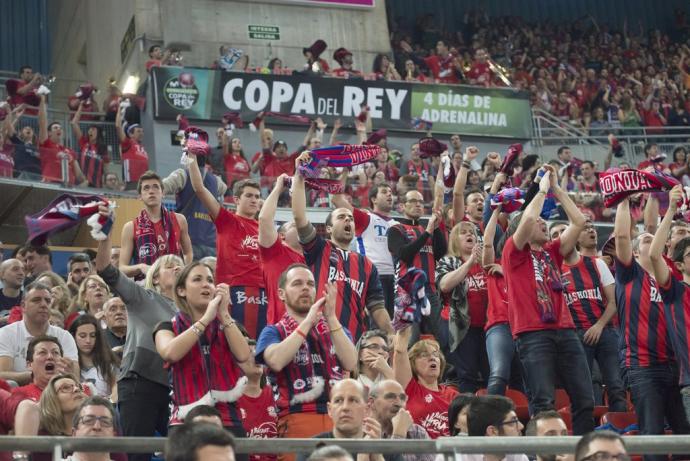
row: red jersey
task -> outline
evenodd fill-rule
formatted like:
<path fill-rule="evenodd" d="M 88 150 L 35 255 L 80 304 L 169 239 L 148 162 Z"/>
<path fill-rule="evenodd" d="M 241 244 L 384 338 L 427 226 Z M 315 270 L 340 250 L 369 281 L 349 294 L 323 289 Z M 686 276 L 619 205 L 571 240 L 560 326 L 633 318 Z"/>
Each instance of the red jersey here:
<path fill-rule="evenodd" d="M 616 259 L 614 272 L 616 283 L 615 287 L 619 321 L 625 347 L 621 347 L 625 353 L 623 358 L 625 367 L 637 368 L 653 366 L 667 363 L 673 360 L 673 355 L 662 298 L 655 280 L 641 267 L 637 261 L 633 258 L 629 266 Z"/>
<path fill-rule="evenodd" d="M 303 254 L 295 251 L 288 246 L 278 237 L 272 246 L 266 248 L 259 244 L 259 250 L 263 272 L 263 280 L 266 291 L 266 295 L 268 299 L 267 324 L 273 324 L 279 320 L 283 315 L 285 311 L 284 303 L 278 298 L 278 281 L 281 275 L 291 264 L 298 263 L 306 263 Z"/>
<path fill-rule="evenodd" d="M 137 182 L 142 175 L 149 169 L 149 160 L 148 155 L 144 147 L 141 143 L 133 141 L 132 139 L 127 138 L 120 143 L 121 148 L 124 172 L 124 178 L 125 182 Z"/>
<path fill-rule="evenodd" d="M 43 390 L 33 383 L 28 384 L 23 386 L 17 387 L 12 389 L 12 394 L 20 394 L 29 399 L 35 402 L 40 401 L 42 391 Z"/>
<path fill-rule="evenodd" d="M 470 326 L 475 327 L 484 328 L 487 320 L 488 293 L 486 273 L 480 264 L 474 264 L 471 268 L 465 279 L 467 286 L 467 296 L 470 319 Z"/>
<path fill-rule="evenodd" d="M 40 156 L 42 176 L 45 182 L 62 182 L 61 161 L 59 157 L 59 153 L 66 153 L 71 157 L 69 160 L 70 164 L 68 168 L 69 176 L 68 184 L 73 185 L 75 182 L 75 176 L 73 167 L 71 163 L 77 157 L 74 151 L 63 145 L 55 143 L 47 138 L 40 146 Z"/>
<path fill-rule="evenodd" d="M 493 73 L 490 68 L 488 63 L 473 62 L 470 70 L 466 76 L 470 79 L 475 80 L 475 84 L 485 86 L 490 86 L 493 78 Z"/>
<path fill-rule="evenodd" d="M 522 249 L 516 248 L 512 236 L 506 242 L 502 256 L 501 264 L 504 271 L 504 276 L 507 283 L 509 321 L 514 337 L 525 332 L 555 329 L 567 329 L 575 327 L 570 313 L 565 304 L 560 269 L 563 263 L 563 258 L 560 254 L 560 239 L 546 243 L 541 251 L 531 250 L 527 242 Z"/>
<path fill-rule="evenodd" d="M 271 178 L 271 183 L 279 176 L 284 173 L 290 176 L 294 176 L 295 166 L 295 161 L 300 152 L 297 152 L 282 158 L 277 157 L 274 153 L 268 152 L 263 154 L 263 165 L 261 173 L 264 176 Z"/>
<path fill-rule="evenodd" d="M 99 145 L 96 143 L 90 143 L 87 135 L 83 135 L 79 141 L 80 148 L 79 159 L 79 164 L 84 175 L 88 181 L 90 186 L 99 188 L 102 186 L 103 170 L 105 164 L 110 162 L 109 157 L 102 152 L 99 152 Z"/>
<path fill-rule="evenodd" d="M 250 174 L 250 164 L 240 155 L 229 154 L 224 157 L 224 164 L 227 183 L 230 187 L 236 181 L 249 178 Z"/>
<path fill-rule="evenodd" d="M 453 84 L 459 82 L 455 71 L 454 56 L 450 53 L 444 58 L 434 55 L 424 58 L 424 60 L 427 66 L 431 71 L 435 79 L 436 79 L 441 83 L 449 83 Z"/>
<path fill-rule="evenodd" d="M 567 305 L 571 313 L 576 328 L 586 330 L 592 327 L 602 316 L 607 306 L 607 301 L 603 293 L 602 280 L 594 257 L 580 256 L 579 262 L 574 265 L 562 264 L 562 271 L 565 299 Z"/>
<path fill-rule="evenodd" d="M 331 75 L 335 77 L 343 78 L 358 77 L 363 75 L 361 71 L 356 70 L 352 69 L 348 70 L 341 67 L 335 69 L 331 71 Z"/>
<path fill-rule="evenodd" d="M 242 420 L 242 424 L 249 438 L 273 439 L 278 437 L 277 424 L 277 407 L 274 398 L 271 386 L 266 385 L 262 390 L 261 394 L 256 397 L 252 397 L 245 394 L 237 401 Z M 249 456 L 250 461 L 269 461 L 277 459 L 277 455 L 254 454 Z"/>
<path fill-rule="evenodd" d="M 673 344 L 674 352 L 675 356 L 678 361 L 680 370 L 680 386 L 683 387 L 690 385 L 690 345 L 689 341 L 690 335 L 690 290 L 685 282 L 677 280 L 670 276 L 665 286 L 659 286 L 664 302 L 666 319 L 670 329 L 670 334 Z"/>
<path fill-rule="evenodd" d="M 421 385 L 417 380 L 413 378 L 406 387 L 405 391 L 408 397 L 406 409 L 411 413 L 414 423 L 420 425 L 426 430 L 432 440 L 433 439 L 450 435 L 448 419 L 448 409 L 451 402 L 459 393 L 455 388 L 439 385 L 439 391 L 433 391 Z"/>
<path fill-rule="evenodd" d="M 24 95 L 20 95 L 18 91 L 25 86 L 30 84 L 22 80 L 18 79 L 8 79 L 5 84 L 7 91 L 8 101 L 13 108 L 17 107 L 19 105 L 24 104 L 35 107 L 40 104 L 40 99 L 36 93 L 36 88 L 32 89 Z M 37 115 L 37 110 L 34 108 L 27 108 L 24 113 L 24 115 Z"/>
<path fill-rule="evenodd" d="M 323 293 L 327 282 L 336 281 L 338 288 L 338 295 L 336 305 L 336 313 L 341 323 L 352 333 L 355 343 L 368 328 L 368 312 L 374 307 L 382 307 L 384 302 L 382 288 L 376 268 L 369 258 L 355 252 L 340 249 L 331 242 L 317 235 L 313 240 L 303 245 L 306 263 L 312 271 L 315 277 L 317 298 Z"/>
<path fill-rule="evenodd" d="M 662 256 L 672 274 L 672 275 L 676 280 L 683 281 L 683 275 L 673 261 L 665 254 L 662 255 Z"/>
<path fill-rule="evenodd" d="M 485 326 L 485 330 L 489 330 L 492 326 L 503 323 L 508 323 L 508 311 L 507 288 L 505 278 L 499 274 L 486 274 L 487 289 L 488 295 L 487 320 Z"/>
<path fill-rule="evenodd" d="M 263 287 L 263 279 L 260 260 L 258 240 L 258 222 L 254 219 L 242 217 L 221 207 L 215 221 L 217 232 L 217 256 L 216 283 L 226 283 L 231 286 L 258 287 Z"/>

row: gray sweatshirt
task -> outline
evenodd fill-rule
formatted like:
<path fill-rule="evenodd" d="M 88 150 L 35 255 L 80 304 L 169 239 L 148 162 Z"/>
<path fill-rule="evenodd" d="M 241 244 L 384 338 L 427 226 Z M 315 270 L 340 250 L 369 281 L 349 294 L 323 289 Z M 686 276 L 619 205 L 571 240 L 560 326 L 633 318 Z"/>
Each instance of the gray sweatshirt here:
<path fill-rule="evenodd" d="M 174 301 L 153 290 L 146 289 L 138 285 L 128 278 L 113 266 L 109 266 L 98 273 L 112 290 L 115 295 L 120 297 L 127 307 L 128 317 L 127 333 L 123 356 L 118 380 L 136 375 L 165 386 L 169 386 L 168 371 L 163 368 L 163 360 L 157 352 L 153 340 L 153 329 L 159 322 L 172 320 L 177 311 Z"/>

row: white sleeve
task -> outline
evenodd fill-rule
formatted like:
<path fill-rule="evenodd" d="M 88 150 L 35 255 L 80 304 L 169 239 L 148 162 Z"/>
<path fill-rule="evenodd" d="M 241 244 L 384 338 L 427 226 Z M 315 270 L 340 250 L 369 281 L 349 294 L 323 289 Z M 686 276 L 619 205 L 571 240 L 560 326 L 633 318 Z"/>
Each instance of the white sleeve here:
<path fill-rule="evenodd" d="M 11 325 L 7 325 L 7 326 L 0 328 L 0 357 L 10 357 L 14 358 L 15 354 L 14 347 L 16 341 L 13 341 L 12 338 L 13 328 L 11 328 Z"/>
<path fill-rule="evenodd" d="M 74 339 L 69 332 L 60 329 L 58 338 L 63 349 L 63 357 L 76 361 L 78 361 L 78 350 Z"/>
<path fill-rule="evenodd" d="M 615 280 L 610 270 L 604 261 L 600 258 L 596 258 L 597 269 L 598 269 L 603 287 L 611 285 L 615 283 Z"/>

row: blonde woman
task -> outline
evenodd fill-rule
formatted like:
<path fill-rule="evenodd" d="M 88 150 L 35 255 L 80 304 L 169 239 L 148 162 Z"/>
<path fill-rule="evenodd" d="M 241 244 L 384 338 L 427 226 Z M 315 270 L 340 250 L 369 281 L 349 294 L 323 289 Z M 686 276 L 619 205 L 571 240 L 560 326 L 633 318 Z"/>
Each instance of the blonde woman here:
<path fill-rule="evenodd" d="M 109 287 L 101 277 L 97 275 L 89 275 L 84 279 L 79 287 L 77 296 L 72 305 L 65 321 L 67 329 L 77 317 L 82 314 L 89 314 L 100 320 L 104 316 L 103 306 L 108 299 L 112 296 Z"/>
<path fill-rule="evenodd" d="M 40 428 L 39 435 L 60 436 L 72 436 L 72 428 L 73 418 L 75 413 L 82 401 L 86 398 L 79 380 L 73 374 L 60 374 L 53 377 L 43 391 L 41 395 L 39 406 L 40 414 Z"/>
<path fill-rule="evenodd" d="M 398 332 L 395 339 L 395 352 L 393 366 L 395 378 L 404 388 L 408 398 L 406 409 L 410 412 L 415 423 L 425 428 L 432 439 L 449 436 L 448 413 L 449 404 L 459 392 L 453 388 L 439 384 L 445 368 L 445 361 L 438 341 L 426 339 L 418 341 L 408 350 L 407 346 L 409 342 L 412 328 L 408 327 Z"/>

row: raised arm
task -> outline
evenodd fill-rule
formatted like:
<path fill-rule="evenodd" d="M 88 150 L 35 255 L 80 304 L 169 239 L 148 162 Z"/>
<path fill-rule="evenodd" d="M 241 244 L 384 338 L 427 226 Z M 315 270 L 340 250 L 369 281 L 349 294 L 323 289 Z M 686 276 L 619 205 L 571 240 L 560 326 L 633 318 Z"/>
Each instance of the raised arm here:
<path fill-rule="evenodd" d="M 463 218 L 465 214 L 464 194 L 467 181 L 467 177 L 473 160 L 477 158 L 479 151 L 475 146 L 468 146 L 463 156 L 463 160 L 460 170 L 457 175 L 453 189 L 453 215 L 456 222 L 460 222 Z"/>
<path fill-rule="evenodd" d="M 617 208 L 614 226 L 614 234 L 616 254 L 617 259 L 627 266 L 631 263 L 633 257 L 631 231 L 631 220 L 629 199 L 627 197 L 619 203 Z"/>
<path fill-rule="evenodd" d="M 337 140 L 337 136 L 339 131 L 342 126 L 342 122 L 340 118 L 337 118 L 334 122 L 332 131 L 329 143 L 331 146 L 336 144 Z"/>
<path fill-rule="evenodd" d="M 285 174 L 281 174 L 276 180 L 274 187 L 271 192 L 265 200 L 261 208 L 258 219 L 259 226 L 258 237 L 259 245 L 264 248 L 269 248 L 275 243 L 278 237 L 274 222 L 278 201 L 280 196 L 285 189 L 285 181 L 289 176 Z"/>
<path fill-rule="evenodd" d="M 309 223 L 306 214 L 306 207 L 305 184 L 304 179 L 299 172 L 299 166 L 303 161 L 305 162 L 309 160 L 309 154 L 305 152 L 300 155 L 296 160 L 295 165 L 295 173 L 293 177 L 292 194 L 291 204 L 296 226 L 298 230 L 306 227 Z"/>
<path fill-rule="evenodd" d="M 495 263 L 495 251 L 493 242 L 496 232 L 496 227 L 498 222 L 498 218 L 501 208 L 501 204 L 492 211 L 491 216 L 488 222 L 485 226 L 483 237 L 482 253 L 481 262 L 482 266 L 485 267 Z"/>
<path fill-rule="evenodd" d="M 316 130 L 316 124 L 317 124 L 316 120 L 312 120 L 310 124 L 307 132 L 303 140 L 302 146 L 308 146 L 312 137 L 313 137 Z"/>
<path fill-rule="evenodd" d="M 120 271 L 128 277 L 134 277 L 141 274 L 144 275 L 147 273 L 150 266 L 144 263 L 135 264 L 131 264 L 134 248 L 134 234 L 132 221 L 128 221 L 123 227 L 121 233 L 119 264 Z M 111 255 L 109 251 L 107 255 Z"/>
<path fill-rule="evenodd" d="M 212 192 L 207 189 L 204 185 L 200 170 L 195 155 L 188 152 L 188 164 L 190 180 L 193 189 L 197 197 L 207 209 L 211 218 L 215 221 L 220 211 L 221 206 Z"/>
<path fill-rule="evenodd" d="M 671 276 L 669 267 L 663 257 L 666 242 L 670 231 L 674 216 L 678 208 L 678 202 L 682 199 L 683 191 L 681 185 L 676 185 L 669 193 L 669 204 L 668 209 L 657 231 L 654 236 L 649 252 L 654 272 L 654 276 L 657 282 L 661 286 L 668 286 L 669 277 Z"/>
<path fill-rule="evenodd" d="M 404 390 L 413 378 L 412 370 L 409 359 L 408 349 L 412 328 L 409 327 L 397 332 L 395 337 L 394 344 L 393 370 L 395 378 L 402 387 Z"/>
<path fill-rule="evenodd" d="M 116 131 L 120 142 L 124 142 L 127 138 L 127 137 L 122 124 L 125 108 L 120 105 L 116 113 L 115 124 Z"/>
<path fill-rule="evenodd" d="M 83 134 L 80 127 L 79 122 L 81 117 L 83 106 L 83 102 L 80 102 L 78 108 L 70 122 L 74 134 L 78 141 L 81 138 Z"/>
<path fill-rule="evenodd" d="M 46 99 L 45 95 L 40 95 L 40 99 L 38 115 L 39 131 L 39 145 L 46 141 L 48 138 L 48 127 L 47 114 Z"/>
<path fill-rule="evenodd" d="M 337 286 L 336 282 L 329 282 L 325 287 L 325 302 L 323 308 L 323 314 L 328 326 L 335 351 L 340 363 L 345 370 L 352 371 L 357 369 L 358 363 L 357 352 L 352 341 L 344 331 L 343 327 L 336 314 Z"/>
<path fill-rule="evenodd" d="M 648 194 L 643 214 L 643 220 L 645 231 L 650 233 L 654 235 L 657 232 L 659 220 L 659 202 L 654 194 Z"/>
<path fill-rule="evenodd" d="M 555 196 L 559 201 L 568 218 L 570 223 L 560 238 L 560 253 L 563 257 L 569 255 L 575 248 L 580 234 L 584 228 L 586 223 L 586 219 L 582 213 L 577 207 L 570 197 L 566 190 L 558 186 L 553 188 Z"/>
<path fill-rule="evenodd" d="M 540 181 L 538 191 L 524 211 L 517 228 L 512 237 L 516 248 L 523 249 L 527 243 L 542 210 L 546 195 L 551 186 L 552 178 L 555 182 L 556 173 L 553 167 L 546 166 L 547 169 Z"/>
<path fill-rule="evenodd" d="M 191 239 L 189 233 L 188 227 L 188 223 L 186 217 L 182 214 L 176 212 L 176 216 L 179 224 L 180 230 L 180 244 L 183 256 L 184 263 L 187 264 L 191 263 L 193 260 L 193 249 Z"/>

